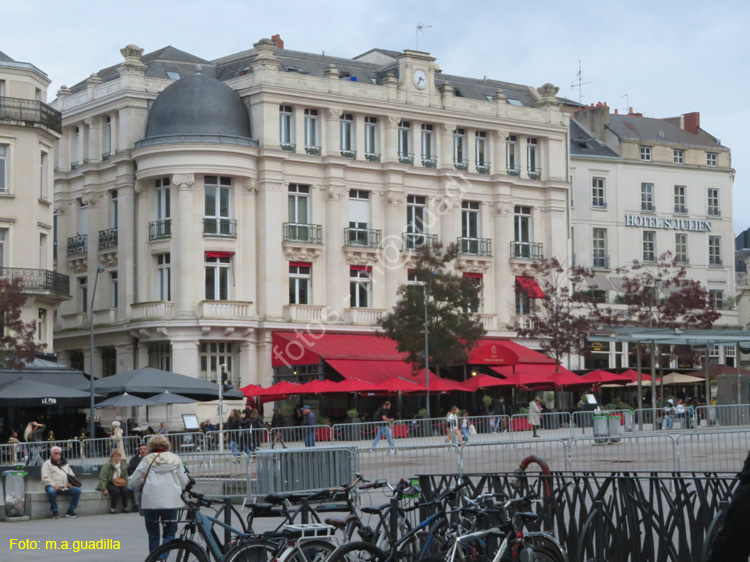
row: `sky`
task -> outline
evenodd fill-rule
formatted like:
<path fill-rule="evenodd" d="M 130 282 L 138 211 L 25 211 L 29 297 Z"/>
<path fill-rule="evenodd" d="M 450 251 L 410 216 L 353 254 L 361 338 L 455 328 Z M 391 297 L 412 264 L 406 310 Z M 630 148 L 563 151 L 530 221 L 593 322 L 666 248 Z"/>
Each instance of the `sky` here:
<path fill-rule="evenodd" d="M 419 50 L 430 52 L 445 73 L 479 78 L 483 77 L 535 86 L 550 82 L 560 87 L 559 95 L 588 103 L 607 102 L 611 109 L 627 110 L 628 106 L 648 117 L 670 117 L 698 110 L 703 128 L 732 150 L 732 163 L 737 172 L 734 187 L 734 223 L 737 234 L 750 226 L 750 193 L 746 187 L 750 160 L 750 136 L 741 132 L 748 123 L 748 107 L 750 44 L 747 28 L 750 18 L 750 1 L 722 0 L 708 4 L 694 0 L 622 0 L 563 2 L 548 0 L 462 0 L 419 0 L 358 0 L 351 2 L 285 0 L 281 2 L 246 0 L 130 0 L 126 3 L 83 0 L 60 2 L 36 0 L 0 0 L 3 18 L 0 28 L 0 50 L 14 59 L 34 64 L 50 76 L 49 101 L 62 84 L 73 85 L 100 69 L 123 61 L 118 49 L 132 43 L 144 48 L 147 53 L 169 45 L 210 60 L 248 49 L 261 38 L 279 33 L 288 49 L 352 58 L 375 47 L 395 50 L 414 49 L 419 34 Z M 577 88 L 579 61 L 582 69 L 582 89 Z M 425 31 L 415 31 L 421 21 Z"/>

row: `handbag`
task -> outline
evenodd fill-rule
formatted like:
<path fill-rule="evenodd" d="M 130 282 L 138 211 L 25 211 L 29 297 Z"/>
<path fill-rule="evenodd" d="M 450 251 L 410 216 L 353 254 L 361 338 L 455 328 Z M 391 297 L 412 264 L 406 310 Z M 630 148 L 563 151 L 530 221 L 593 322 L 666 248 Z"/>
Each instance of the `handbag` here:
<path fill-rule="evenodd" d="M 121 478 L 114 478 L 113 477 L 112 482 L 115 486 L 119 488 L 123 488 L 127 487 L 127 481 L 123 478 L 119 477 Z"/>
<path fill-rule="evenodd" d="M 82 483 L 75 475 L 66 472 L 67 478 L 69 483 L 74 487 L 82 488 Z"/>

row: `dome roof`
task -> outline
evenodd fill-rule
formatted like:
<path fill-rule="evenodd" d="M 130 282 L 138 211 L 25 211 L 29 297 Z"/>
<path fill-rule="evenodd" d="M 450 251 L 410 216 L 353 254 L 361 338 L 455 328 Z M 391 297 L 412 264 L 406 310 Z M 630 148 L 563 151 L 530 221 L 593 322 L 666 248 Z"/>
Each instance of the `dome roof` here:
<path fill-rule="evenodd" d="M 222 82 L 199 73 L 181 78 L 166 88 L 158 95 L 149 112 L 146 130 L 146 138 L 169 135 L 214 135 L 250 138 L 250 123 L 248 113 L 238 94 L 231 88 Z"/>

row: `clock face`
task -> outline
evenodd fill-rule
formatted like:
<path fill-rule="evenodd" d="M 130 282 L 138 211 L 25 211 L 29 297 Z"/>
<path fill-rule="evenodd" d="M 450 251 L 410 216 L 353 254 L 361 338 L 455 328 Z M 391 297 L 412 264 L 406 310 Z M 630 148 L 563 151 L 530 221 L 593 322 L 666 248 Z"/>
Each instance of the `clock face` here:
<path fill-rule="evenodd" d="M 427 83 L 427 78 L 425 72 L 422 70 L 416 70 L 413 75 L 413 82 L 416 87 L 421 89 L 426 87 Z"/>

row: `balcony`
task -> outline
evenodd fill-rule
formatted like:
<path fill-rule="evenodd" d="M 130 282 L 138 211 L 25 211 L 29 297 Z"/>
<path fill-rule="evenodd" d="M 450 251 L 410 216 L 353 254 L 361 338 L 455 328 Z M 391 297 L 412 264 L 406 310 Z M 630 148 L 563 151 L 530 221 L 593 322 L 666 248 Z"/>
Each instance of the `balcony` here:
<path fill-rule="evenodd" d="M 369 152 L 365 152 L 365 159 L 370 162 L 380 162 L 381 158 L 381 157 L 380 153 Z"/>
<path fill-rule="evenodd" d="M 285 151 L 292 152 L 296 152 L 296 145 L 295 143 L 285 142 L 281 142 L 280 144 L 280 148 Z"/>
<path fill-rule="evenodd" d="M 75 161 L 70 163 L 70 170 L 74 170 L 78 168 L 80 166 L 80 162 L 79 161 Z"/>
<path fill-rule="evenodd" d="M 283 223 L 283 242 L 297 242 L 313 244 L 322 244 L 322 225 L 291 223 Z"/>
<path fill-rule="evenodd" d="M 435 156 L 424 156 L 423 154 L 422 159 L 422 163 L 423 167 L 432 169 L 436 168 L 437 164 L 437 157 Z"/>
<path fill-rule="evenodd" d="M 174 317 L 174 303 L 165 301 L 156 301 L 152 302 L 144 302 L 131 304 L 131 320 L 154 320 L 169 319 Z"/>
<path fill-rule="evenodd" d="M 99 243 L 98 247 L 100 251 L 101 250 L 117 247 L 118 243 L 118 228 L 110 228 L 112 229 L 103 230 L 99 231 Z"/>
<path fill-rule="evenodd" d="M 512 167 L 507 167 L 506 170 L 507 175 L 512 176 L 516 176 L 516 177 L 520 176 L 520 169 L 519 167 L 511 166 Z"/>
<path fill-rule="evenodd" d="M 44 127 L 61 134 L 62 132 L 62 118 L 61 113 L 48 105 L 40 101 L 9 97 L 4 96 L 0 98 L 0 121 L 22 122 L 27 126 L 40 127 Z"/>
<path fill-rule="evenodd" d="M 344 310 L 344 318 L 346 324 L 367 325 L 377 325 L 386 313 L 386 311 L 381 309 L 363 308 L 348 308 Z"/>
<path fill-rule="evenodd" d="M 414 161 L 414 153 L 399 152 L 398 156 L 398 160 L 400 164 L 411 165 L 413 165 Z"/>
<path fill-rule="evenodd" d="M 305 147 L 305 152 L 310 155 L 320 156 L 321 152 L 321 146 L 307 145 Z"/>
<path fill-rule="evenodd" d="M 511 258 L 520 259 L 524 259 L 539 260 L 543 258 L 543 247 L 542 243 L 512 241 L 510 244 L 510 252 Z"/>
<path fill-rule="evenodd" d="M 0 268 L 0 278 L 12 279 L 21 278 L 23 285 L 23 292 L 49 292 L 64 296 L 70 296 L 70 284 L 68 276 L 53 271 L 42 269 L 14 268 Z"/>
<path fill-rule="evenodd" d="M 529 314 L 525 315 L 519 315 L 512 316 L 512 322 L 511 327 L 518 327 L 522 329 L 531 329 L 533 325 L 533 316 Z"/>
<path fill-rule="evenodd" d="M 680 205 L 675 205 L 674 209 L 674 213 L 677 214 L 688 214 L 688 210 L 686 206 Z"/>
<path fill-rule="evenodd" d="M 312 322 L 326 322 L 327 320 L 325 312 L 326 307 L 321 305 L 311 305 L 292 304 L 284 306 L 284 317 L 286 321 L 291 322 L 309 323 Z"/>
<path fill-rule="evenodd" d="M 477 238 L 459 237 L 457 240 L 460 248 L 461 254 L 478 256 L 491 257 L 492 255 L 492 239 Z"/>
<path fill-rule="evenodd" d="M 248 319 L 254 317 L 253 303 L 244 301 L 201 301 L 200 306 L 200 316 L 204 318 L 229 319 Z"/>
<path fill-rule="evenodd" d="M 486 330 L 497 330 L 497 317 L 495 314 L 473 313 L 472 317 L 481 322 L 485 329 Z"/>
<path fill-rule="evenodd" d="M 87 235 L 79 235 L 68 238 L 67 245 L 67 257 L 86 255 L 88 250 L 87 245 Z"/>
<path fill-rule="evenodd" d="M 171 238 L 171 219 L 164 219 L 160 220 L 149 222 L 149 241 Z"/>
<path fill-rule="evenodd" d="M 608 269 L 611 267 L 609 266 L 610 260 L 610 256 L 606 255 L 602 255 L 596 256 L 592 256 L 593 268 L 598 269 Z"/>
<path fill-rule="evenodd" d="M 345 246 L 352 246 L 370 248 L 380 248 L 382 241 L 382 230 L 350 228 L 345 228 L 344 230 Z"/>
<path fill-rule="evenodd" d="M 427 245 L 430 249 L 437 243 L 438 239 L 436 234 L 416 233 L 402 233 L 403 250 L 408 251 L 412 251 Z"/>
<path fill-rule="evenodd" d="M 106 153 L 102 153 L 101 157 L 102 161 L 106 161 L 110 159 L 111 155 L 111 153 L 109 152 L 104 152 Z"/>
<path fill-rule="evenodd" d="M 221 218 L 203 218 L 203 233 L 204 237 L 212 237 L 237 238 L 237 219 Z"/>
<path fill-rule="evenodd" d="M 341 157 L 347 158 L 356 159 L 357 150 L 345 149 L 341 149 L 340 152 Z"/>
<path fill-rule="evenodd" d="M 461 160 L 455 159 L 454 160 L 453 164 L 455 169 L 461 171 L 466 171 L 468 168 L 468 161 L 464 159 L 465 160 Z"/>
<path fill-rule="evenodd" d="M 491 170 L 490 162 L 486 162 L 482 163 L 477 163 L 475 166 L 477 173 L 486 175 L 490 174 Z"/>
<path fill-rule="evenodd" d="M 542 170 L 541 168 L 530 168 L 532 167 L 528 168 L 527 172 L 529 179 L 536 180 L 541 180 Z"/>

